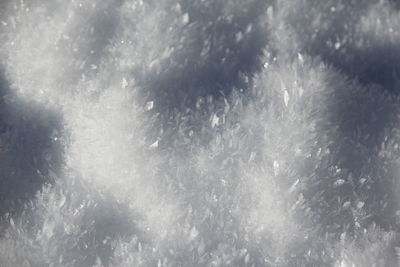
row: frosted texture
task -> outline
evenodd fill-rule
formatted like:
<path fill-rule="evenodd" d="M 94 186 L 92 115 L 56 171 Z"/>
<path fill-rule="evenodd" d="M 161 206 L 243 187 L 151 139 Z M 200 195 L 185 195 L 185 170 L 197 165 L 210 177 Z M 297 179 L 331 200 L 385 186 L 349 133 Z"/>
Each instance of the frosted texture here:
<path fill-rule="evenodd" d="M 400 6 L 396 1 L 292 0 L 69 0 L 2 0 L 0 4 L 0 266 L 24 267 L 63 266 L 73 267 L 102 266 L 283 266 L 382 267 L 399 266 L 400 246 Z"/>

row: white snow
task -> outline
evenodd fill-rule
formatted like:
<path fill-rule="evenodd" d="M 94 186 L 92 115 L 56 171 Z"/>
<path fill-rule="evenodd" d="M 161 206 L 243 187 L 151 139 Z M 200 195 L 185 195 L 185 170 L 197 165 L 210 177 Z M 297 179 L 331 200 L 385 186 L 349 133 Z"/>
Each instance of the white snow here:
<path fill-rule="evenodd" d="M 400 71 L 400 13 L 396 1 L 384 0 L 380 1 L 254 0 L 171 0 L 149 1 L 134 0 L 74 1 L 6 1 L 0 3 L 0 263 L 10 266 L 367 266 L 394 266 L 398 263 L 399 219 L 400 99 L 398 95 Z"/>

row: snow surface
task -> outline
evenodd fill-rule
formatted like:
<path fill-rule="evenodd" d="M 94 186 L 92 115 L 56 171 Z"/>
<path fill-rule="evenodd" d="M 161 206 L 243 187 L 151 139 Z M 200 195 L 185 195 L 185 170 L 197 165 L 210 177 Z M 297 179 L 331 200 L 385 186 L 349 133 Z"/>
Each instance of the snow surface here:
<path fill-rule="evenodd" d="M 400 5 L 394 0 L 129 0 L 29 0 L 2 0 L 0 4 L 0 266 L 159 266 L 399 266 L 400 248 L 400 29 Z"/>

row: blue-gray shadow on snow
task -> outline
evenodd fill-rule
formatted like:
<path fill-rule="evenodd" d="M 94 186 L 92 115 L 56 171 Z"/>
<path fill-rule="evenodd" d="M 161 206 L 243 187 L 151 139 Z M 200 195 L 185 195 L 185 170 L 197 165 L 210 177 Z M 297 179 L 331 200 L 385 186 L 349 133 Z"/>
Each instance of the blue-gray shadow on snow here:
<path fill-rule="evenodd" d="M 334 100 L 335 104 L 331 111 L 330 123 L 338 127 L 333 137 L 334 143 L 329 147 L 334 157 L 329 164 L 320 166 L 320 177 L 330 177 L 329 185 L 326 185 L 332 189 L 326 191 L 327 208 L 331 204 L 344 212 L 339 217 L 335 212 L 327 213 L 320 218 L 333 229 L 335 223 L 341 226 L 337 228 L 338 233 L 344 230 L 355 231 L 354 216 L 354 211 L 338 206 L 348 201 L 354 206 L 358 203 L 364 203 L 364 208 L 368 215 L 361 216 L 359 224 L 366 228 L 373 223 L 386 230 L 397 229 L 395 215 L 398 208 L 395 189 L 397 177 L 395 170 L 400 152 L 395 146 L 399 136 L 397 132 L 399 111 L 398 107 L 399 99 L 377 88 L 369 89 L 359 89 L 356 84 L 353 90 L 343 90 L 336 93 Z M 333 181 L 342 179 L 346 182 L 341 186 L 332 186 Z M 338 167 L 341 171 L 333 170 L 329 171 L 329 165 Z M 386 147 L 390 152 L 383 152 Z"/>
<path fill-rule="evenodd" d="M 389 0 L 389 1 L 393 7 L 397 10 L 400 10 L 400 2 L 396 0 Z"/>
<path fill-rule="evenodd" d="M 377 42 L 359 49 L 351 44 L 344 44 L 339 50 L 331 49 L 317 49 L 313 52 L 320 56 L 324 62 L 333 67 L 345 77 L 355 81 L 347 90 L 338 87 L 332 100 L 335 104 L 332 109 L 331 123 L 338 126 L 338 134 L 335 139 L 335 144 L 331 148 L 337 158 L 335 163 L 341 170 L 340 176 L 346 177 L 346 184 L 329 192 L 330 198 L 333 203 L 339 195 L 343 202 L 355 200 L 363 202 L 368 215 L 362 223 L 365 227 L 374 223 L 386 230 L 400 230 L 396 216 L 398 208 L 398 201 L 396 196 L 398 163 L 400 152 L 395 146 L 399 136 L 397 130 L 398 126 L 400 81 L 400 50 L 398 46 L 389 42 Z M 327 215 L 323 218 L 328 223 L 337 221 L 339 225 L 347 227 L 354 224 L 354 217 L 348 209 L 346 216 L 331 216 Z M 392 152 L 389 153 L 380 152 L 385 147 Z M 362 179 L 368 179 L 364 183 Z M 320 47 L 324 46 L 321 41 Z"/>
<path fill-rule="evenodd" d="M 372 33 L 360 32 L 359 26 L 361 20 L 364 16 L 368 17 L 368 13 L 376 2 L 367 0 L 362 0 L 357 3 L 356 7 L 354 3 L 341 4 L 333 2 L 320 3 L 310 0 L 309 4 L 313 3 L 315 7 L 311 7 L 311 11 L 308 14 L 304 9 L 296 10 L 293 15 L 289 18 L 289 22 L 294 28 L 299 40 L 301 40 L 301 49 L 310 55 L 319 57 L 326 63 L 336 68 L 336 70 L 343 73 L 349 77 L 356 80 L 363 86 L 379 85 L 385 90 L 399 95 L 400 89 L 400 52 L 399 43 L 392 40 L 387 36 L 376 36 Z M 396 1 L 389 2 L 387 8 L 397 9 L 399 5 Z M 301 8 L 309 8 L 306 4 Z M 319 21 L 319 25 L 315 25 L 315 21 Z M 332 8 L 336 8 L 333 12 Z"/>
<path fill-rule="evenodd" d="M 116 248 L 121 244 L 126 244 L 129 252 L 133 253 L 151 244 L 152 238 L 150 233 L 137 226 L 145 221 L 142 215 L 133 212 L 126 203 L 121 203 L 105 192 L 100 192 L 91 185 L 80 178 L 71 175 L 63 179 L 59 179 L 51 185 L 43 186 L 36 201 L 28 204 L 21 217 L 14 217 L 15 227 L 8 229 L 7 237 L 23 243 L 27 240 L 31 241 L 25 245 L 20 253 L 26 253 L 25 258 L 31 266 L 45 266 L 56 261 L 63 266 L 93 266 L 100 263 L 105 266 L 111 266 Z M 122 251 L 122 257 L 127 257 L 127 251 Z"/>
<path fill-rule="evenodd" d="M 116 34 L 119 23 L 119 9 L 123 1 L 105 1 L 99 2 L 94 5 L 88 2 L 79 8 L 68 10 L 73 15 L 75 19 L 70 21 L 67 26 L 63 31 L 64 37 L 57 40 L 57 54 L 61 55 L 61 61 L 57 63 L 60 68 L 62 67 L 65 71 L 61 81 L 72 88 L 82 79 L 89 80 L 93 79 L 99 71 L 99 67 L 102 63 L 107 55 L 108 48 Z M 65 11 L 59 11 L 55 8 L 59 5 L 55 3 L 55 7 L 50 12 L 51 16 L 56 16 Z"/>
<path fill-rule="evenodd" d="M 388 246 L 380 252 L 380 256 L 383 260 L 385 266 L 394 266 L 397 261 L 393 248 L 400 245 L 400 230 L 397 212 L 399 208 L 398 193 L 398 178 L 400 151 L 396 144 L 399 140 L 398 120 L 400 98 L 396 95 L 385 91 L 380 87 L 360 87 L 356 82 L 347 90 L 338 90 L 333 99 L 335 104 L 330 108 L 331 116 L 328 123 L 338 126 L 333 136 L 333 143 L 329 147 L 333 157 L 327 162 L 323 162 L 319 167 L 317 173 L 320 184 L 315 187 L 313 194 L 317 195 L 322 192 L 323 197 L 314 199 L 313 203 L 319 215 L 318 221 L 324 231 L 332 234 L 337 238 L 344 232 L 351 238 L 362 243 L 370 242 L 369 237 L 375 230 L 392 232 L 391 240 L 385 240 L 383 246 Z M 339 185 L 334 183 L 342 178 L 345 184 Z"/>
<path fill-rule="evenodd" d="M 358 2 L 356 8 L 353 3 L 347 3 L 343 9 L 332 10 L 335 2 L 316 3 L 309 13 L 302 13 L 302 10 L 296 10 L 289 20 L 302 44 L 301 49 L 306 53 L 320 59 L 337 73 L 335 78 L 327 82 L 332 88 L 331 102 L 322 131 L 327 131 L 326 127 L 331 127 L 333 141 L 330 147 L 333 156 L 321 160 L 315 185 L 310 187 L 308 195 L 316 211 L 322 232 L 330 232 L 339 234 L 344 231 L 354 234 L 354 210 L 341 206 L 348 200 L 353 206 L 359 201 L 363 203 L 368 214 L 360 224 L 366 227 L 374 223 L 387 230 L 399 228 L 394 214 L 398 208 L 396 197 L 396 187 L 397 159 L 400 154 L 391 141 L 398 139 L 397 127 L 398 128 L 400 76 L 400 50 L 396 44 L 389 40 L 379 40 L 374 36 L 357 32 L 356 28 L 362 16 L 366 14 L 373 3 L 367 0 Z M 333 186 L 333 182 L 342 178 L 346 182 L 341 186 Z M 316 16 L 321 16 L 320 25 L 316 26 L 311 23 L 316 20 Z M 334 80 L 348 80 L 347 86 Z M 380 152 L 385 145 L 391 153 Z M 357 40 L 362 40 L 364 45 L 356 46 Z M 339 173 L 333 166 L 338 166 Z M 306 4 L 303 8 L 309 8 Z"/>
<path fill-rule="evenodd" d="M 175 50 L 169 58 L 161 62 L 158 71 L 148 70 L 138 76 L 137 83 L 144 89 L 141 102 L 154 101 L 154 108 L 150 113 L 158 114 L 157 124 L 148 134 L 149 140 L 154 140 L 162 130 L 163 136 L 159 143 L 160 147 L 183 147 L 182 152 L 186 144 L 176 143 L 183 139 L 180 135 L 184 132 L 192 131 L 195 133 L 203 130 L 204 123 L 208 121 L 215 104 L 223 98 L 229 99 L 229 96 L 233 89 L 246 91 L 251 85 L 253 76 L 262 68 L 261 61 L 269 40 L 264 14 L 272 1 L 252 0 L 248 3 L 244 3 L 245 9 L 236 10 L 236 14 L 223 14 L 226 3 L 219 1 L 180 1 L 182 8 L 182 13 L 187 13 L 190 19 L 188 23 L 177 36 Z M 213 137 L 209 135 L 200 143 L 205 144 Z M 199 109 L 198 103 L 202 103 Z"/>
<path fill-rule="evenodd" d="M 350 46 L 344 46 L 341 51 L 329 50 L 320 54 L 319 54 L 323 60 L 345 74 L 357 80 L 362 86 L 379 85 L 383 89 L 395 94 L 400 94 L 400 63 L 400 48 L 399 44 L 393 43 L 381 43 L 379 42 L 363 48 L 357 48 Z"/>
<path fill-rule="evenodd" d="M 187 13 L 190 19 L 189 23 L 183 29 L 176 41 L 176 47 L 170 58 L 161 64 L 161 71 L 157 73 L 151 71 L 142 75 L 138 82 L 143 85 L 148 99 L 155 100 L 157 111 L 166 112 L 176 109 L 181 110 L 194 107 L 197 99 L 209 95 L 218 98 L 231 92 L 232 88 L 240 88 L 246 90 L 253 73 L 257 72 L 261 66 L 261 57 L 268 40 L 267 30 L 261 21 L 269 2 L 255 0 L 246 5 L 246 9 L 229 16 L 223 14 L 225 3 L 218 1 L 207 2 L 199 1 L 190 2 L 181 0 L 182 13 Z"/>
<path fill-rule="evenodd" d="M 56 255 L 63 255 L 63 264 L 77 266 L 92 266 L 96 264 L 99 258 L 104 266 L 110 266 L 118 242 L 124 242 L 129 243 L 138 251 L 140 246 L 144 247 L 151 244 L 151 235 L 137 225 L 144 223 L 144 218 L 139 214 L 133 213 L 126 203 L 121 203 L 111 196 L 100 193 L 92 188 L 90 184 L 86 184 L 80 179 L 73 181 L 71 187 L 71 181 L 67 181 L 60 186 L 67 196 L 66 203 L 72 210 L 79 209 L 80 204 L 84 206 L 79 218 L 71 226 L 79 225 L 80 232 L 71 234 L 65 232 L 63 225 L 60 225 L 60 230 L 58 242 L 64 239 L 65 245 L 55 244 L 58 250 Z M 125 253 L 123 256 L 128 257 Z M 73 190 L 68 192 L 65 190 Z M 53 261 L 57 261 L 56 257 Z"/>
<path fill-rule="evenodd" d="M 34 198 L 35 194 L 44 184 L 54 182 L 60 173 L 63 159 L 63 148 L 62 141 L 60 137 L 62 132 L 61 116 L 53 111 L 44 108 L 37 104 L 23 101 L 17 98 L 11 91 L 3 70 L 0 68 L 0 219 L 6 214 L 17 214 L 21 212 L 25 204 Z"/>

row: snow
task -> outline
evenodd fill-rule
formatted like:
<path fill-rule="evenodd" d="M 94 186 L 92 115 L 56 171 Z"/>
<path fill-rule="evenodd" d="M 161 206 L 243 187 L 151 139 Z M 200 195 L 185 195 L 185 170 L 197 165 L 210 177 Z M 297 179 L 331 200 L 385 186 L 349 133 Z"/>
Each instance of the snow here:
<path fill-rule="evenodd" d="M 286 107 L 288 107 L 289 102 L 290 98 L 289 94 L 287 90 L 285 90 L 284 93 L 284 102 Z"/>
<path fill-rule="evenodd" d="M 0 265 L 17 266 L 397 266 L 399 259 L 399 204 L 400 74 L 400 12 L 396 1 L 236 0 L 84 1 L 7 1 L 0 2 Z"/>

